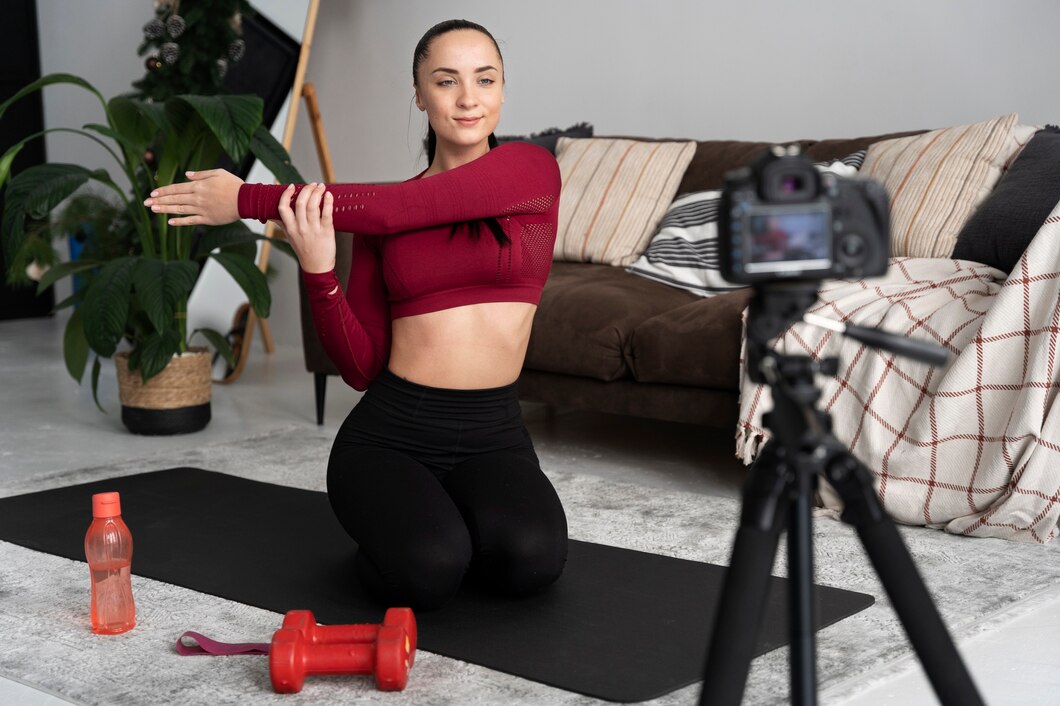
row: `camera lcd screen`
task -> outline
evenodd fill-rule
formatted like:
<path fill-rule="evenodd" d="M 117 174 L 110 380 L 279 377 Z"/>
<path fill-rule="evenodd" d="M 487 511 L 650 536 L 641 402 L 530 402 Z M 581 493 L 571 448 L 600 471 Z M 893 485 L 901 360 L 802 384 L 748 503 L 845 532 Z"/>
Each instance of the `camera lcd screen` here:
<path fill-rule="evenodd" d="M 831 216 L 827 206 L 801 205 L 781 207 L 759 207 L 746 219 L 745 268 L 746 273 L 787 272 L 797 272 L 829 268 L 832 262 Z"/>

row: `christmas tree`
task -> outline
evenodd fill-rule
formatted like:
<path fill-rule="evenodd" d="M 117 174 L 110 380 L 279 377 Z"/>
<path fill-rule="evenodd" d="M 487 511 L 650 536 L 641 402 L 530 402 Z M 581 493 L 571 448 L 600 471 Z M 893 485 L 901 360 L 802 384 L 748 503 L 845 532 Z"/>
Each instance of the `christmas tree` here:
<path fill-rule="evenodd" d="M 138 49 L 138 55 L 147 56 L 145 64 L 148 73 L 140 80 L 133 83 L 136 97 L 160 102 L 171 96 L 185 94 L 214 95 L 223 92 L 223 79 L 231 63 L 239 61 L 246 51 L 241 29 L 242 16 L 255 13 L 246 0 L 155 0 L 155 17 L 143 25 L 144 40 Z"/>

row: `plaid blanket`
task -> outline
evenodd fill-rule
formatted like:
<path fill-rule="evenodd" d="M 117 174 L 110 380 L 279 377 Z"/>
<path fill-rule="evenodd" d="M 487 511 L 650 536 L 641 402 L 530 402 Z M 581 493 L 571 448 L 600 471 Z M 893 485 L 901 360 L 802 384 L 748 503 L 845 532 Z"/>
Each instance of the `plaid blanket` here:
<path fill-rule="evenodd" d="M 1010 275 L 981 264 L 961 260 L 895 258 L 883 279 L 825 282 L 812 312 L 838 320 L 876 327 L 941 344 L 952 352 L 948 365 L 938 368 L 870 348 L 832 332 L 802 323 L 792 326 L 772 344 L 780 352 L 839 358 L 839 374 L 819 379 L 822 394 L 819 405 L 832 414 L 834 433 L 873 472 L 882 503 L 897 522 L 941 528 L 953 533 L 1044 543 L 1056 537 L 1060 518 L 1060 402 L 1054 407 L 1060 382 L 1060 203 L 1053 210 Z M 744 375 L 736 454 L 750 464 L 768 435 L 760 416 L 772 406 L 768 387 L 749 382 Z M 842 502 L 824 482 L 819 497 L 827 513 L 837 517 Z"/>

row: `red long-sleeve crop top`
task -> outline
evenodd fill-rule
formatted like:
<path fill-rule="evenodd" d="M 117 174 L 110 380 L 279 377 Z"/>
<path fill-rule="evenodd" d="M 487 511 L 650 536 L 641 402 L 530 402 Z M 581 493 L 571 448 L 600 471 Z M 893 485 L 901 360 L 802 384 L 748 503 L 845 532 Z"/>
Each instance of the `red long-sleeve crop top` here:
<path fill-rule="evenodd" d="M 509 301 L 537 303 L 551 267 L 559 204 L 560 176 L 556 160 L 547 149 L 527 143 L 505 143 L 469 163 L 423 179 L 422 174 L 404 182 L 392 184 L 338 184 L 325 186 L 333 196 L 334 230 L 352 234 L 352 264 L 344 297 L 335 271 L 303 274 L 317 332 L 325 349 L 347 383 L 361 391 L 377 376 L 389 358 L 391 320 L 475 303 Z M 239 188 L 238 207 L 241 218 L 279 219 L 278 203 L 286 185 L 244 184 Z M 494 216 L 511 241 L 501 246 L 480 220 Z M 458 227 L 454 235 L 453 224 L 470 223 L 469 227 Z M 296 197 L 303 185 L 296 185 Z"/>

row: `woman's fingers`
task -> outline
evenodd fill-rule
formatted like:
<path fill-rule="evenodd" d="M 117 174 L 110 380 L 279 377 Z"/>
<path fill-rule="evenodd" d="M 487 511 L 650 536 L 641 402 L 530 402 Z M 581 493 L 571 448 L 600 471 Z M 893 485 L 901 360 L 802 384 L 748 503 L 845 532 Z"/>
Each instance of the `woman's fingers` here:
<path fill-rule="evenodd" d="M 153 199 L 180 194 L 186 194 L 193 193 L 197 185 L 191 182 L 182 182 L 159 187 L 152 191 L 150 197 Z"/>
<path fill-rule="evenodd" d="M 307 221 L 310 228 L 314 230 L 318 230 L 320 226 L 320 209 L 323 196 L 325 192 L 325 188 L 323 184 L 316 184 L 313 189 L 307 204 Z"/>
<path fill-rule="evenodd" d="M 280 215 L 283 226 L 289 237 L 293 235 L 296 239 L 298 235 L 294 215 L 290 206 L 290 201 L 294 188 L 293 184 L 287 187 L 282 194 L 278 206 L 278 211 Z"/>
<path fill-rule="evenodd" d="M 313 183 L 303 187 L 299 192 L 296 204 L 296 214 L 298 225 L 304 236 L 309 235 L 308 205 L 317 185 Z"/>
<path fill-rule="evenodd" d="M 333 229 L 333 194 L 329 192 L 326 192 L 323 201 L 323 210 L 321 216 L 321 226 L 325 229 L 329 231 Z"/>
<path fill-rule="evenodd" d="M 192 194 L 175 196 L 161 197 L 146 200 L 144 205 L 150 205 L 152 211 L 156 213 L 167 213 L 172 214 L 187 215 L 194 211 L 201 211 L 202 199 L 199 195 Z"/>
<path fill-rule="evenodd" d="M 195 180 L 207 178 L 219 175 L 222 172 L 227 172 L 223 169 L 209 169 L 211 170 L 190 171 L 186 171 L 185 174 L 189 179 Z"/>

